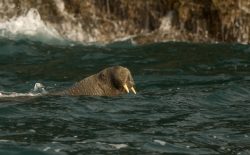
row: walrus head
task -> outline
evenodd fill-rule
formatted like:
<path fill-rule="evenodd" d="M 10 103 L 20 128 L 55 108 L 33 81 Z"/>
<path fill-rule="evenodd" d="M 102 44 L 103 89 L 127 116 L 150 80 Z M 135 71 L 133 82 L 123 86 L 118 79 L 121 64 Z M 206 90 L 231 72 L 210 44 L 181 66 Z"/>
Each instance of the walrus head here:
<path fill-rule="evenodd" d="M 98 73 L 97 73 L 86 78 L 77 83 L 72 87 L 65 91 L 64 92 L 63 94 L 70 95 L 75 95 L 75 96 L 79 95 L 100 96 L 114 96 L 123 94 L 128 93 L 131 91 L 132 93 L 136 94 L 136 92 L 134 86 L 135 84 L 129 69 L 126 68 L 121 66 L 113 66 L 115 67 L 111 67 L 104 69 Z"/>
<path fill-rule="evenodd" d="M 117 91 L 124 92 L 124 91 L 128 93 L 130 92 L 130 89 L 135 95 L 136 93 L 136 92 L 134 88 L 134 81 L 130 72 L 127 68 L 120 66 L 117 66 L 113 67 L 107 68 L 103 70 L 97 74 L 98 78 L 102 81 L 104 85 L 108 85 L 111 88 L 113 88 L 117 90 Z"/>

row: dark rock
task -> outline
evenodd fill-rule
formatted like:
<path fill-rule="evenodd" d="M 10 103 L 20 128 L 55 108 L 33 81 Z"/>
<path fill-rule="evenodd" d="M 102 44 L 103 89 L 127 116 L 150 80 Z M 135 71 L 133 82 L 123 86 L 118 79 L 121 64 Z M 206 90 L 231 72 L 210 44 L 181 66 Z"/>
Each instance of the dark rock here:
<path fill-rule="evenodd" d="M 16 0 L 0 1 L 0 21 L 4 22 L 12 18 L 16 18 L 27 13 L 32 8 L 37 9 L 44 23 L 54 28 L 63 38 L 87 43 L 92 42 L 108 43 L 113 42 L 119 39 L 130 37 L 135 43 L 145 43 L 167 41 L 181 41 L 204 42 L 230 42 L 249 43 L 250 29 L 250 0 L 235 0 L 231 1 L 225 0 L 191 0 L 187 1 L 181 0 L 138 0 L 134 1 L 128 0 L 39 0 L 35 1 L 25 0 L 20 1 Z"/>

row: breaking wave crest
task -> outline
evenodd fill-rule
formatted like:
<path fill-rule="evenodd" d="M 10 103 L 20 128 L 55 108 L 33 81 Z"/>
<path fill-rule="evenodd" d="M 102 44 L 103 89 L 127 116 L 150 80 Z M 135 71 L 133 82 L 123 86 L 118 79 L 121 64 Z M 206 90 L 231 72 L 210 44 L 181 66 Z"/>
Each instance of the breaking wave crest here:
<path fill-rule="evenodd" d="M 17 17 L 13 17 L 7 21 L 0 23 L 0 36 L 6 38 L 4 37 L 11 39 L 21 39 L 26 38 L 31 39 L 35 41 L 40 41 L 50 43 L 62 43 L 64 40 L 56 30 L 50 25 L 46 23 L 42 20 L 40 15 L 39 13 L 36 9 L 32 8 L 25 14 Z"/>

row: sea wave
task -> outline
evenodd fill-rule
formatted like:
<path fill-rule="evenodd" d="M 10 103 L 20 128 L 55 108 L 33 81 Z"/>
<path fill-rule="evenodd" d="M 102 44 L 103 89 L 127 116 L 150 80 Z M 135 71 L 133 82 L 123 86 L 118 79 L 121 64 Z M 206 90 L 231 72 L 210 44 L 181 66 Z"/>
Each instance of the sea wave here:
<path fill-rule="evenodd" d="M 82 25 L 76 24 L 69 22 L 65 22 L 61 24 L 61 26 L 57 24 L 53 24 L 50 22 L 42 19 L 40 14 L 38 10 L 34 8 L 30 8 L 27 13 L 21 14 L 19 16 L 15 16 L 3 22 L 0 22 L 0 37 L 9 39 L 14 40 L 21 40 L 26 39 L 34 41 L 38 41 L 49 44 L 73 44 L 96 45 L 100 45 L 107 44 L 104 42 L 97 42 L 99 40 L 89 34 L 85 33 L 82 29 Z M 125 42 L 135 36 L 128 35 L 121 37 L 115 38 L 111 43 L 121 42 Z M 69 18 L 70 15 L 63 11 L 64 10 L 59 9 L 63 15 Z M 62 28 L 58 31 L 58 26 Z M 96 32 L 97 35 L 100 32 Z M 58 7 L 61 8 L 59 4 Z M 61 3 L 59 0 L 58 3 Z M 109 43 L 111 42 L 106 42 Z"/>
<path fill-rule="evenodd" d="M 52 26 L 47 24 L 42 20 L 40 15 L 38 11 L 36 9 L 32 8 L 26 14 L 16 17 L 11 18 L 7 21 L 0 23 L 0 36 L 12 39 L 20 39 L 27 38 L 36 41 L 40 41 L 50 43 L 51 41 L 54 43 L 60 43 L 64 40 L 57 31 Z"/>

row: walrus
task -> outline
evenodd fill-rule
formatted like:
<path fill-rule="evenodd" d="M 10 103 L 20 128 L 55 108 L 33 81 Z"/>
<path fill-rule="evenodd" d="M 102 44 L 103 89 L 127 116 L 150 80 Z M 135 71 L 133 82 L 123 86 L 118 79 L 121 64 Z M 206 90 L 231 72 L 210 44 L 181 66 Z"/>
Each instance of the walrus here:
<path fill-rule="evenodd" d="M 126 68 L 121 66 L 116 66 L 112 67 L 106 68 L 99 72 L 95 74 L 85 78 L 82 80 L 78 82 L 71 87 L 67 89 L 60 92 L 52 93 L 52 95 L 60 95 L 79 96 L 84 96 L 82 95 L 89 96 L 116 96 L 128 93 L 131 91 L 132 93 L 136 94 L 136 91 L 134 87 L 135 85 L 133 78 L 129 69 Z"/>
<path fill-rule="evenodd" d="M 47 92 L 44 85 L 40 83 L 36 83 L 32 91 L 28 93 L 5 92 L 1 91 L 0 92 L 0 98 L 3 99 L 15 98 L 15 99 L 19 98 L 28 97 L 26 96 L 33 97 L 47 95 L 58 95 L 79 96 L 83 95 L 88 96 L 116 96 L 131 92 L 132 92 L 136 95 L 135 87 L 134 89 L 135 84 L 132 76 L 130 71 L 126 68 L 121 66 L 113 66 L 115 67 L 110 67 L 103 70 L 80 81 L 71 87 L 62 91 L 59 91 Z"/>

